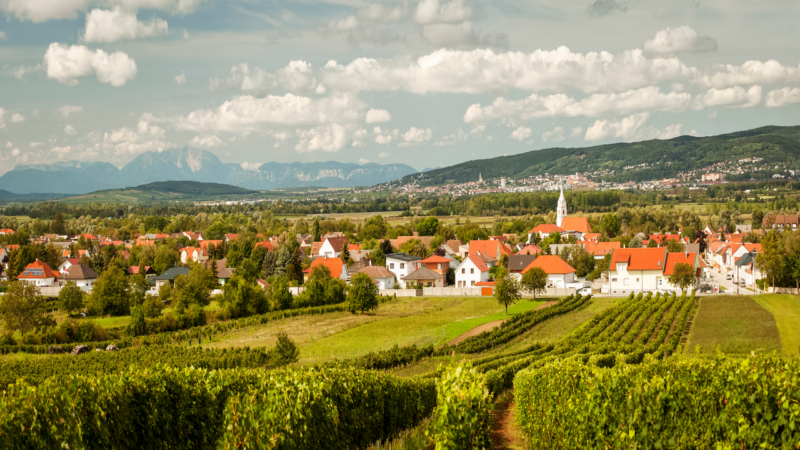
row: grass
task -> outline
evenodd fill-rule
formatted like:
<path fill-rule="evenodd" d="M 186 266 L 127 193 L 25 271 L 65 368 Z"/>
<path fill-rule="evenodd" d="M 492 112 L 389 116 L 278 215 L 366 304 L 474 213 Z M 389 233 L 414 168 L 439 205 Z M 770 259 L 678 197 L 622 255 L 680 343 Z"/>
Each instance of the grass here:
<path fill-rule="evenodd" d="M 771 313 L 749 296 L 730 296 L 721 295 L 701 297 L 699 307 L 694 319 L 684 353 L 693 354 L 698 344 L 702 353 L 709 354 L 714 353 L 718 348 L 722 353 L 737 354 L 744 354 L 761 349 L 769 351 L 781 349 L 781 338 L 775 319 Z"/>
<path fill-rule="evenodd" d="M 506 317 L 502 309 L 492 297 L 407 297 L 383 304 L 374 312 L 366 314 L 333 313 L 316 316 L 305 316 L 282 320 L 267 325 L 232 331 L 203 346 L 213 347 L 272 346 L 276 341 L 278 332 L 285 331 L 297 344 L 301 351 L 301 362 L 311 362 L 330 358 L 332 353 L 335 357 L 352 356 L 386 348 L 396 344 L 401 346 L 415 343 L 419 345 L 438 344 L 451 340 L 476 326 Z M 536 308 L 541 302 L 524 300 L 508 309 L 510 314 L 516 314 Z"/>
<path fill-rule="evenodd" d="M 800 354 L 800 297 L 791 295 L 767 294 L 754 297 L 755 301 L 769 311 L 774 316 L 782 345 L 782 353 L 786 355 L 796 355 Z"/>

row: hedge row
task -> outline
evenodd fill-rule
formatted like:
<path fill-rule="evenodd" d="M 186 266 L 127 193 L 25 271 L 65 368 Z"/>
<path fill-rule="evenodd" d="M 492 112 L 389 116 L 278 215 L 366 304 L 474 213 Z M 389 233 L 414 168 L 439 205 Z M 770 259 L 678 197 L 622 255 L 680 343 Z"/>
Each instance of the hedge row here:
<path fill-rule="evenodd" d="M 700 448 L 734 449 L 747 448 L 798 448 L 800 444 L 800 360 L 775 357 L 754 356 L 746 359 L 677 359 L 655 360 L 638 366 L 618 365 L 610 369 L 587 365 L 576 359 L 556 361 L 538 369 L 520 372 L 514 382 L 517 420 L 535 448 L 567 449 L 582 448 Z"/>
<path fill-rule="evenodd" d="M 433 411 L 436 401 L 435 385 L 432 381 L 404 379 L 380 373 L 348 369 L 258 370 L 230 370 L 208 371 L 204 369 L 156 367 L 97 377 L 93 376 L 52 377 L 35 387 L 21 382 L 11 386 L 0 395 L 0 431 L 5 448 L 46 449 L 58 448 L 115 449 L 167 448 L 174 449 L 232 448 L 297 449 L 340 449 L 363 448 L 374 441 L 386 439 L 416 425 Z"/>
<path fill-rule="evenodd" d="M 436 449 L 488 449 L 490 445 L 489 435 L 490 421 L 489 410 L 491 406 L 491 397 L 487 388 L 485 376 L 473 368 L 471 364 L 467 362 L 442 372 L 437 384 L 437 404 L 430 432 L 435 443 Z"/>

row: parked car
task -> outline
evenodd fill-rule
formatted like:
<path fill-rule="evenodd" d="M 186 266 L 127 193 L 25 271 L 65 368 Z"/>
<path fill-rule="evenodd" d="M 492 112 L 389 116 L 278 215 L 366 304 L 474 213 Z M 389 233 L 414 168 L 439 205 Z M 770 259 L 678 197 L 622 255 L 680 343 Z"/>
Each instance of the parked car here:
<path fill-rule="evenodd" d="M 582 296 L 588 295 L 592 295 L 593 293 L 592 289 L 589 287 L 585 287 L 581 289 L 576 292 Z"/>
<path fill-rule="evenodd" d="M 731 274 L 727 274 L 726 276 L 726 280 L 730 280 L 732 279 L 732 275 Z"/>

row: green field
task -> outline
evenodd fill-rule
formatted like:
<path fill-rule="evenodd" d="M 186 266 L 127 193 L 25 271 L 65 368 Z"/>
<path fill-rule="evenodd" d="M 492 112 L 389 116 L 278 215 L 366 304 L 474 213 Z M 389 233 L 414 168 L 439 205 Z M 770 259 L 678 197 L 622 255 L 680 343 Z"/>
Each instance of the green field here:
<path fill-rule="evenodd" d="M 702 297 L 690 331 L 684 353 L 693 354 L 698 344 L 703 354 L 713 354 L 718 348 L 722 353 L 739 354 L 747 354 L 752 351 L 761 349 L 769 351 L 781 349 L 781 338 L 775 317 L 766 309 L 749 296 L 731 296 L 722 295 Z"/>
<path fill-rule="evenodd" d="M 780 336 L 782 347 L 782 353 L 788 355 L 796 355 L 800 354 L 800 297 L 792 295 L 767 294 L 754 297 L 757 303 L 764 307 L 774 316 Z"/>

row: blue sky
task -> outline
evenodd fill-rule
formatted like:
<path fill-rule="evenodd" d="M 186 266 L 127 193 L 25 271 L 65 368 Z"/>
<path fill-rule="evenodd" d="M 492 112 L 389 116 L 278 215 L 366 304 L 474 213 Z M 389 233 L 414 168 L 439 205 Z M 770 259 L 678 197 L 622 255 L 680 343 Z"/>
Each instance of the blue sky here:
<path fill-rule="evenodd" d="M 797 125 L 800 101 L 799 2 L 682 0 L 670 2 L 643 0 L 533 1 L 421 0 L 374 2 L 365 1 L 151 0 L 0 0 L 0 91 L 0 174 L 20 165 L 74 160 L 107 161 L 122 166 L 143 152 L 190 146 L 209 150 L 224 160 L 252 169 L 265 162 L 322 161 L 405 163 L 419 169 L 550 147 L 569 147 L 672 137 L 685 134 L 710 135 L 769 125 Z"/>

